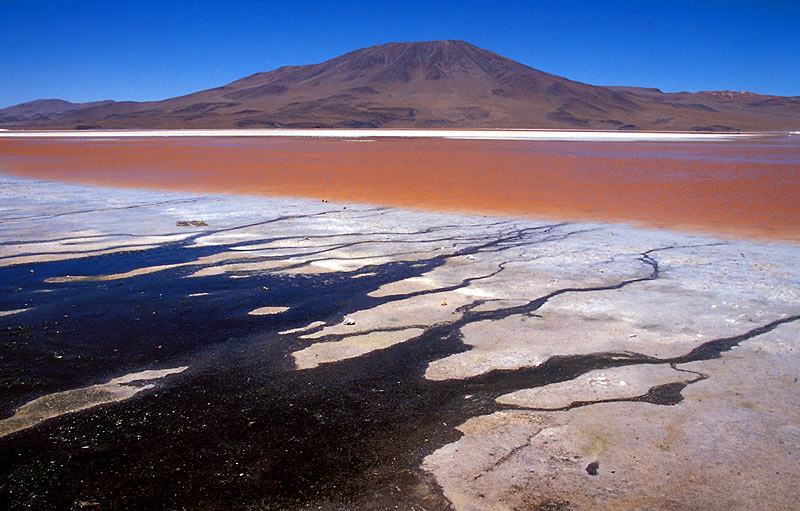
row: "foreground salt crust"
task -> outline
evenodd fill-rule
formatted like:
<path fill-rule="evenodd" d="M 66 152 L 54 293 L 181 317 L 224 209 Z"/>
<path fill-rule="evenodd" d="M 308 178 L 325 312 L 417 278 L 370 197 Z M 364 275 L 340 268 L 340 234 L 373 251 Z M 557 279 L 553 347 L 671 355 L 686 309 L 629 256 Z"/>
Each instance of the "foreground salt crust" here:
<path fill-rule="evenodd" d="M 7 180 L 0 192 L 10 211 L 0 235 L 0 264 L 68 257 L 60 250 L 89 227 L 96 232 L 91 253 L 131 250 L 129 242 L 109 234 L 123 232 L 145 238 L 188 235 L 174 225 L 179 218 L 209 218 L 209 226 L 193 231 L 189 246 L 218 248 L 218 253 L 167 266 L 153 265 L 113 275 L 81 276 L 78 282 L 140 278 L 158 272 L 175 272 L 175 278 L 208 275 L 360 279 L 369 274 L 385 277 L 375 288 L 354 288 L 362 305 L 322 317 L 304 316 L 269 337 L 273 321 L 297 313 L 296 307 L 277 315 L 249 316 L 250 311 L 278 312 L 270 289 L 254 285 L 255 304 L 240 313 L 245 320 L 263 321 L 266 343 L 285 343 L 297 371 L 330 370 L 359 363 L 360 357 L 420 341 L 458 343 L 459 349 L 430 360 L 418 376 L 423 387 L 441 382 L 466 388 L 463 402 L 470 402 L 480 381 L 516 371 L 536 371 L 562 361 L 598 357 L 608 366 L 563 374 L 563 380 L 511 378 L 513 385 L 492 390 L 469 419 L 455 425 L 462 436 L 444 445 L 420 445 L 420 462 L 457 510 L 573 509 L 792 509 L 800 499 L 796 481 L 800 476 L 800 399 L 796 391 L 800 365 L 800 289 L 800 259 L 795 245 L 733 241 L 611 224 L 554 224 L 524 220 L 428 214 L 399 210 L 288 199 L 162 194 Z M 741 336 L 777 321 L 787 322 L 750 338 L 716 358 L 680 363 L 671 361 L 715 341 Z M 83 211 L 79 228 L 64 216 L 40 214 L 55 209 L 41 192 L 46 189 L 72 199 L 57 212 Z M 680 400 L 660 406 L 644 399 L 653 388 L 681 386 Z M 75 285 L 76 278 L 49 277 L 48 287 Z M 181 199 L 180 206 L 168 211 L 159 203 Z M 642 358 L 635 366 L 623 362 L 632 354 Z M 111 199 L 119 209 L 108 215 Z M 597 462 L 595 475 L 586 469 Z M 400 265 L 406 273 L 391 273 Z"/>

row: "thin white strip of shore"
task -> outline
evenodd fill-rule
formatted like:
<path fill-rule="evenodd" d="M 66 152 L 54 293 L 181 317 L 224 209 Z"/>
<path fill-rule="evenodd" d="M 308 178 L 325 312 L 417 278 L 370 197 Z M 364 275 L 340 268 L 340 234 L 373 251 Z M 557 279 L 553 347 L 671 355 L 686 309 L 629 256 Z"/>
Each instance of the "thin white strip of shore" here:
<path fill-rule="evenodd" d="M 588 141 L 690 141 L 737 140 L 775 135 L 771 133 L 702 133 L 686 132 L 580 131 L 520 129 L 506 130 L 429 130 L 407 129 L 185 129 L 165 129 L 163 130 L 108 130 L 52 131 L 0 130 L 0 138 L 127 138 L 184 137 L 295 137 L 360 139 L 369 138 L 436 138 L 492 140 Z"/>

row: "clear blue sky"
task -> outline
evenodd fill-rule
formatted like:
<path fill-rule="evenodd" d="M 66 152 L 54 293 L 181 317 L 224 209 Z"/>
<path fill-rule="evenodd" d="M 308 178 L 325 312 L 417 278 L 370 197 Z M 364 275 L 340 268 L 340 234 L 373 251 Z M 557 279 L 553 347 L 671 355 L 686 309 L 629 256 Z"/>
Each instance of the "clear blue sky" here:
<path fill-rule="evenodd" d="M 243 76 L 283 66 L 318 63 L 352 50 L 386 42 L 449 39 L 462 39 L 541 70 L 591 84 L 657 87 L 665 91 L 746 90 L 767 94 L 800 95 L 800 0 L 720 1 L 507 1 L 334 1 L 224 2 L 169 0 L 114 0 L 96 1 L 0 0 L 0 107 L 40 98 L 60 98 L 76 102 L 106 99 L 140 101 L 162 99 L 228 83 Z"/>

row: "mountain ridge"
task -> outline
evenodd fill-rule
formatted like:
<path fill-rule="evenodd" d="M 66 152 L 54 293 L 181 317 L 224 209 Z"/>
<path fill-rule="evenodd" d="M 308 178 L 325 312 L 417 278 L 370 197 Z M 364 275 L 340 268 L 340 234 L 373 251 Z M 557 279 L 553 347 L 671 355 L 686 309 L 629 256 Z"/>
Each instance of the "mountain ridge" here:
<path fill-rule="evenodd" d="M 550 74 L 463 41 L 448 40 L 384 44 L 358 49 L 318 64 L 280 67 L 271 71 L 255 73 L 221 86 L 165 100 L 146 102 L 94 102 L 62 107 L 25 115 L 19 105 L 0 110 L 0 126 L 7 128 L 273 128 L 356 127 L 375 128 L 527 128 L 707 131 L 782 131 L 800 128 L 800 97 L 767 96 L 748 92 L 716 91 L 664 93 L 654 88 L 591 85 Z"/>

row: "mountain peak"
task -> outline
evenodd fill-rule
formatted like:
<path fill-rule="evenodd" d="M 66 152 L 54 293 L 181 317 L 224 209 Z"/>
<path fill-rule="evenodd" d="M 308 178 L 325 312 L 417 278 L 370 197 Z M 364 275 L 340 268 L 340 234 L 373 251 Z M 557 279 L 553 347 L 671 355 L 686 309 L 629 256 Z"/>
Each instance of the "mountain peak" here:
<path fill-rule="evenodd" d="M 334 66 L 344 66 L 351 69 L 365 71 L 373 70 L 377 71 L 375 79 L 380 82 L 399 80 L 406 82 L 418 77 L 428 80 L 436 80 L 454 74 L 467 74 L 484 73 L 492 77 L 497 77 L 505 73 L 516 70 L 532 70 L 528 67 L 489 51 L 460 40 L 440 40 L 438 41 L 403 42 L 388 43 L 357 50 L 328 61 Z"/>
<path fill-rule="evenodd" d="M 270 72 L 257 73 L 227 85 L 234 89 L 251 89 L 255 87 L 266 87 L 270 91 L 282 91 L 290 84 L 295 87 L 301 83 L 318 86 L 324 83 L 333 84 L 344 82 L 359 81 L 361 86 L 366 85 L 380 87 L 438 80 L 448 78 L 488 82 L 516 73 L 542 73 L 505 57 L 460 40 L 438 40 L 440 41 L 393 42 L 359 49 L 318 64 L 283 67 Z"/>

